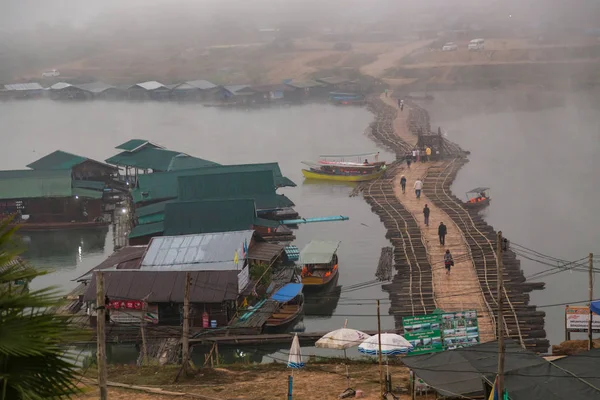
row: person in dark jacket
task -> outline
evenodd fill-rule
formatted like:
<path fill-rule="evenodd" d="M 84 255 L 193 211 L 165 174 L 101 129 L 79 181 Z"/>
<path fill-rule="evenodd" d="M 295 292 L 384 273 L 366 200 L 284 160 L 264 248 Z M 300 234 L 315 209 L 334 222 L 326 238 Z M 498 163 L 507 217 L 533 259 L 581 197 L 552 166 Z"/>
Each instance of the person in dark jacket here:
<path fill-rule="evenodd" d="M 404 195 L 405 191 L 406 185 L 407 180 L 405 176 L 403 175 L 402 174 L 400 181 L 402 192 Z"/>
<path fill-rule="evenodd" d="M 451 268 L 454 264 L 453 258 L 450 252 L 451 251 L 447 249 L 444 255 L 444 265 L 446 270 L 446 274 L 449 275 L 450 273 Z"/>
<path fill-rule="evenodd" d="M 424 218 L 424 222 L 426 226 L 429 226 L 429 220 L 430 210 L 427 204 L 426 203 L 423 210 Z"/>
<path fill-rule="evenodd" d="M 442 221 L 440 224 L 438 228 L 438 234 L 440 242 L 440 245 L 445 245 L 445 237 L 447 233 L 447 228 Z"/>

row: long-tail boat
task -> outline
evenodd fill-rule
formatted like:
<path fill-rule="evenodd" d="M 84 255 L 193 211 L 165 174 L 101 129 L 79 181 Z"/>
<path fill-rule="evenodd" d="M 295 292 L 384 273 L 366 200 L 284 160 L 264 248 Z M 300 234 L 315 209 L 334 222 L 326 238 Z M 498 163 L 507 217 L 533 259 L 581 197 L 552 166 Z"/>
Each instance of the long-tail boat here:
<path fill-rule="evenodd" d="M 312 241 L 304 247 L 300 253 L 300 257 L 299 261 L 302 266 L 301 277 L 305 292 L 325 289 L 330 284 L 337 281 L 336 277 L 339 275 L 337 250 L 340 244 L 340 241 Z"/>

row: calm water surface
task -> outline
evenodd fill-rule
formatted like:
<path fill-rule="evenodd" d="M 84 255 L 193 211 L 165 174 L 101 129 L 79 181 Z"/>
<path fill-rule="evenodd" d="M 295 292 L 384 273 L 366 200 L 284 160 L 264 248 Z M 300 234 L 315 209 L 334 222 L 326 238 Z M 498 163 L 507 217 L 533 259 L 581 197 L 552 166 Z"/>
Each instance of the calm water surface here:
<path fill-rule="evenodd" d="M 297 229 L 295 244 L 301 248 L 312 239 L 340 240 L 340 276 L 338 284 L 342 286 L 341 297 L 316 307 L 316 313 L 326 316 L 305 316 L 303 323 L 306 331 L 325 331 L 341 327 L 347 318 L 349 327 L 360 329 L 376 329 L 376 298 L 389 298 L 379 285 L 359 290 L 346 291 L 343 287 L 373 280 L 381 248 L 389 244 L 385 237 L 385 229 L 361 197 L 349 198 L 352 186 L 336 184 L 303 182 L 301 160 L 315 160 L 319 154 L 358 153 L 377 149 L 364 132 L 374 116 L 362 108 L 344 108 L 318 104 L 287 108 L 250 111 L 227 111 L 193 105 L 183 105 L 167 103 L 112 103 L 108 102 L 66 103 L 47 101 L 0 103 L 0 117 L 11 144 L 0 149 L 0 169 L 17 169 L 50 152 L 59 149 L 101 160 L 116 153 L 115 146 L 131 138 L 144 138 L 177 150 L 225 164 L 278 161 L 284 174 L 297 183 L 299 187 L 280 190 L 295 202 L 297 211 L 304 217 L 335 215 L 347 215 L 351 220 L 344 222 L 308 224 Z M 26 257 L 37 267 L 53 269 L 53 273 L 36 280 L 34 286 L 59 285 L 66 290 L 75 286 L 70 280 L 84 273 L 105 259 L 112 251 L 112 231 L 101 232 L 40 233 L 26 236 L 29 247 Z M 393 328 L 393 318 L 387 315 L 389 303 L 383 303 L 383 328 Z M 394 160 L 390 154 L 382 152 L 381 159 Z"/>
<path fill-rule="evenodd" d="M 512 241 L 556 258 L 572 261 L 587 257 L 588 253 L 600 254 L 600 214 L 598 208 L 600 189 L 600 116 L 598 112 L 600 93 L 578 93 L 565 96 L 563 105 L 529 111 L 523 107 L 523 96 L 515 93 L 491 91 L 435 93 L 435 100 L 424 105 L 430 112 L 435 130 L 439 124 L 447 131 L 448 138 L 471 151 L 470 162 L 461 169 L 452 188 L 456 196 L 463 197 L 465 192 L 477 186 L 491 186 L 492 203 L 483 213 L 488 222 Z M 588 272 L 563 272 L 539 279 L 546 282 L 546 290 L 532 292 L 531 301 L 546 313 L 546 329 L 551 343 L 556 344 L 564 339 L 564 306 L 550 306 L 555 304 L 586 300 L 588 296 Z M 519 257 L 526 277 L 557 265 L 546 265 Z M 529 105 L 537 105 L 535 100 Z M 596 299 L 600 290 L 596 290 Z"/>

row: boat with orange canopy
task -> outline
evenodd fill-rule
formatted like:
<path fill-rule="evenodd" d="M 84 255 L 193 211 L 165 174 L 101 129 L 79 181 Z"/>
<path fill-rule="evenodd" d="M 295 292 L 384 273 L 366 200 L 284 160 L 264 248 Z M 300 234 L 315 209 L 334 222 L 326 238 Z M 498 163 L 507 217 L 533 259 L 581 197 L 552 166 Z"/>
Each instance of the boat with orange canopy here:
<path fill-rule="evenodd" d="M 465 208 L 474 209 L 482 208 L 490 204 L 491 199 L 490 196 L 490 188 L 484 187 L 477 187 L 466 193 L 467 198 L 467 202 L 464 203 Z"/>

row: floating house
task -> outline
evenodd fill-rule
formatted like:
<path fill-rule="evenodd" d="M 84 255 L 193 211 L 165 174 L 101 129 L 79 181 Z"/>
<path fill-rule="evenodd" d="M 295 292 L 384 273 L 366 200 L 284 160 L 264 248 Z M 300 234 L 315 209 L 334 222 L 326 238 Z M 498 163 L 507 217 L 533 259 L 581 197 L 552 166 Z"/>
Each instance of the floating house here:
<path fill-rule="evenodd" d="M 193 80 L 195 81 L 190 81 L 176 85 L 171 90 L 171 98 L 178 101 L 208 101 L 217 99 L 221 92 L 219 86 L 205 80 Z"/>
<path fill-rule="evenodd" d="M 283 84 L 273 84 L 269 85 L 264 85 L 252 86 L 251 89 L 256 92 L 256 96 L 253 97 L 259 102 L 267 103 L 278 102 L 282 102 L 286 100 L 286 93 L 292 92 L 293 89 Z"/>
<path fill-rule="evenodd" d="M 316 81 L 320 83 L 326 87 L 328 91 L 348 91 L 353 92 L 358 90 L 358 85 L 353 81 L 343 77 L 333 76 L 331 77 L 327 77 L 316 79 Z"/>
<path fill-rule="evenodd" d="M 118 100 L 126 98 L 126 92 L 114 86 L 107 84 L 103 82 L 98 81 L 95 82 L 77 85 L 77 87 L 86 92 L 90 96 L 95 99 L 114 100 Z"/>
<path fill-rule="evenodd" d="M 222 94 L 222 99 L 227 101 L 231 101 L 237 103 L 245 104 L 249 104 L 256 99 L 257 93 L 250 85 L 227 85 L 223 87 Z"/>
<path fill-rule="evenodd" d="M 103 198 L 105 183 L 96 181 L 74 180 L 70 169 L 55 169 L 41 170 L 22 170 L 0 171 L 0 213 L 4 215 L 18 214 L 14 222 L 21 224 L 20 231 L 35 230 L 49 230 L 95 228 L 108 226 L 110 219 L 105 219 L 103 204 Z"/>
<path fill-rule="evenodd" d="M 50 98 L 56 100 L 84 100 L 92 98 L 92 94 L 89 92 L 75 85 L 70 84 L 65 82 L 58 82 L 48 88 Z"/>
<path fill-rule="evenodd" d="M 170 95 L 170 90 L 163 84 L 159 82 L 155 81 L 148 81 L 146 82 L 138 83 L 127 88 L 128 98 L 132 100 L 168 100 Z"/>
<path fill-rule="evenodd" d="M 289 228 L 280 226 L 279 222 L 258 217 L 254 199 L 227 199 L 188 201 L 184 202 L 176 201 L 155 204 L 137 209 L 136 213 L 138 224 L 129 235 L 129 245 L 140 245 L 147 244 L 152 237 L 165 235 L 169 236 L 234 231 L 252 229 L 265 240 L 278 239 L 276 240 L 293 239 L 293 235 Z"/>
<path fill-rule="evenodd" d="M 309 80 L 299 81 L 293 80 L 284 84 L 292 89 L 288 96 L 290 100 L 297 101 L 301 101 L 306 99 L 310 97 L 316 97 L 327 94 L 328 91 L 326 86 L 323 84 L 313 80 Z"/>
<path fill-rule="evenodd" d="M 134 262 L 124 269 L 119 263 L 116 267 L 104 269 L 104 284 L 109 306 L 110 321 L 117 324 L 139 323 L 140 318 L 146 318 L 151 324 L 179 326 L 181 322 L 186 273 L 190 273 L 192 280 L 190 287 L 191 326 L 202 328 L 226 326 L 237 313 L 237 300 L 252 289 L 250 275 L 252 251 L 258 242 L 252 229 L 232 232 L 177 236 L 153 237 L 137 267 Z M 93 273 L 83 299 L 89 310 L 93 310 L 96 297 L 96 277 Z M 283 255 L 283 246 L 277 246 L 271 250 L 272 258 L 276 259 Z M 93 326 L 95 321 L 94 312 L 90 311 Z"/>
<path fill-rule="evenodd" d="M 278 163 L 258 163 L 256 164 L 220 165 L 189 169 L 180 169 L 157 173 L 144 175 L 139 175 L 138 183 L 136 187 L 132 192 L 133 199 L 136 204 L 145 205 L 161 201 L 177 198 L 179 193 L 178 178 L 182 176 L 222 174 L 239 173 L 250 173 L 264 171 L 270 171 L 275 189 L 281 187 L 292 187 L 296 186 L 294 182 L 283 176 Z"/>
<path fill-rule="evenodd" d="M 5 97 L 12 99 L 21 99 L 38 98 L 43 96 L 44 92 L 44 88 L 38 83 L 19 83 L 15 84 L 10 84 L 4 85 L 5 92 Z"/>
<path fill-rule="evenodd" d="M 169 150 L 161 146 L 144 139 L 131 139 L 115 148 L 123 151 L 105 160 L 109 164 L 124 168 L 125 180 L 133 186 L 141 174 L 147 174 L 153 172 L 157 172 L 176 171 L 182 169 L 187 169 L 214 166 L 218 166 L 219 164 L 206 160 L 191 156 L 181 152 Z"/>

